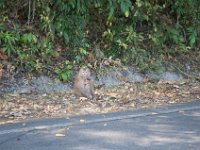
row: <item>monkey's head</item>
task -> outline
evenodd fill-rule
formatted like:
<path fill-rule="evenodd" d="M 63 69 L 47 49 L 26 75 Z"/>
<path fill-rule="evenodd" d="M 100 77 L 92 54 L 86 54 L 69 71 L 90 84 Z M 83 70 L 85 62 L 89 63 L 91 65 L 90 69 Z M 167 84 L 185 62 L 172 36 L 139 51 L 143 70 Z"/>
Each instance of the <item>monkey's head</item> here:
<path fill-rule="evenodd" d="M 85 79 L 90 79 L 91 77 L 91 73 L 89 69 L 90 68 L 81 68 L 79 71 L 79 76 L 80 76 Z"/>

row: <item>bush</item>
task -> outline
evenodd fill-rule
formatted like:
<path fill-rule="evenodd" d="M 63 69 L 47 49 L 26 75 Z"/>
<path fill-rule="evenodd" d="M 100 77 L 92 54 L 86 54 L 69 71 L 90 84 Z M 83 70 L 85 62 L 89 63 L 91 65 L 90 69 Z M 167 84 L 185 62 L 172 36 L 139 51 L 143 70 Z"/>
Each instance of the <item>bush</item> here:
<path fill-rule="evenodd" d="M 133 1 L 129 0 L 60 0 L 53 1 L 49 0 L 20 0 L 16 1 L 12 0 L 0 0 L 0 6 L 1 10 L 0 15 L 0 40 L 1 46 L 10 59 L 9 59 L 14 65 L 22 67 L 30 71 L 40 71 L 47 67 L 56 70 L 57 74 L 62 74 L 58 70 L 60 63 L 65 64 L 66 60 L 70 62 L 71 65 L 78 64 L 88 63 L 87 56 L 91 53 L 95 55 L 93 47 L 96 43 L 100 43 L 102 52 L 108 57 L 120 58 L 125 63 L 133 63 L 142 68 L 154 68 L 161 66 L 162 59 L 166 56 L 175 57 L 195 50 L 199 50 L 200 18 L 199 8 L 200 4 L 200 0 L 178 0 L 174 1 L 168 0 L 157 1 L 153 0 L 137 0 Z"/>

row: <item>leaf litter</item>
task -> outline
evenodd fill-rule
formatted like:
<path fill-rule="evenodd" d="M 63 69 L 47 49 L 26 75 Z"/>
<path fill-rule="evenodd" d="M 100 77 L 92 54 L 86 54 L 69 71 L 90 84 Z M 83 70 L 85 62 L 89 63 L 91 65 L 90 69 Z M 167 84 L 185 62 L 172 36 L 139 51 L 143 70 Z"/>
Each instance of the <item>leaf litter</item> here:
<path fill-rule="evenodd" d="M 182 80 L 180 81 L 160 81 L 156 83 L 147 82 L 139 83 L 126 83 L 119 85 L 111 87 L 102 87 L 96 90 L 97 100 L 90 100 L 86 98 L 77 98 L 74 96 L 72 91 L 68 91 L 60 93 L 42 94 L 24 94 L 14 93 L 6 94 L 0 98 L 0 124 L 10 123 L 18 121 L 34 118 L 66 117 L 65 118 L 74 116 L 78 115 L 107 113 L 110 112 L 131 110 L 141 108 L 151 108 L 177 103 L 181 103 L 193 101 L 200 100 L 200 82 L 196 81 L 196 82 L 189 80 Z"/>

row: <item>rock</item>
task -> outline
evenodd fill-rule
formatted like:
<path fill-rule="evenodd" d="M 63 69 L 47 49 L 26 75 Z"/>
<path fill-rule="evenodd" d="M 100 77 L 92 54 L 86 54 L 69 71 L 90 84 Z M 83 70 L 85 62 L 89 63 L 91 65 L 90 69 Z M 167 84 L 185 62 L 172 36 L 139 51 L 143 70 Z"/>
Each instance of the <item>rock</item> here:
<path fill-rule="evenodd" d="M 36 93 L 37 91 L 35 87 L 27 86 L 28 87 L 23 87 L 18 90 L 18 93 L 21 94 L 27 94 Z"/>

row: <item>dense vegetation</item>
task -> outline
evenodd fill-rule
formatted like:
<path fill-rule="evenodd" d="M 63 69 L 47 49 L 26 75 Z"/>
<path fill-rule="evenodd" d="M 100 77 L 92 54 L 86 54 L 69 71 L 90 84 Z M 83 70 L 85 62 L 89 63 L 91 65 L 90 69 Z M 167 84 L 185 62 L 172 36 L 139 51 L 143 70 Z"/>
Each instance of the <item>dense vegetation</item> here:
<path fill-rule="evenodd" d="M 200 39 L 200 1 L 198 0 L 102 0 L 10 0 L 0 0 L 0 42 L 1 66 L 6 67 L 8 64 L 14 67 L 14 70 L 20 69 L 26 72 L 39 72 L 48 71 L 55 72 L 62 80 L 68 80 L 74 65 L 78 65 L 89 64 L 98 66 L 102 60 L 95 50 L 99 45 L 101 57 L 106 58 L 112 57 L 114 59 L 118 58 L 125 64 L 130 63 L 134 64 L 143 70 L 162 68 L 162 62 L 171 60 L 175 57 L 192 53 L 199 57 Z"/>

